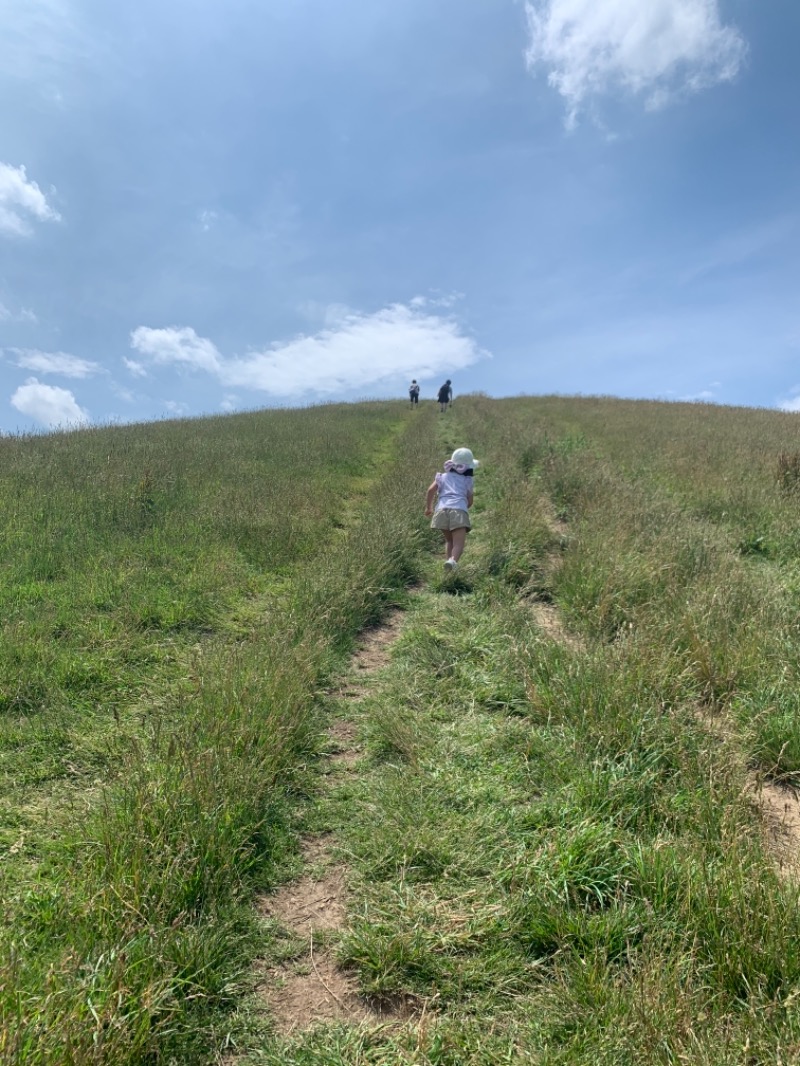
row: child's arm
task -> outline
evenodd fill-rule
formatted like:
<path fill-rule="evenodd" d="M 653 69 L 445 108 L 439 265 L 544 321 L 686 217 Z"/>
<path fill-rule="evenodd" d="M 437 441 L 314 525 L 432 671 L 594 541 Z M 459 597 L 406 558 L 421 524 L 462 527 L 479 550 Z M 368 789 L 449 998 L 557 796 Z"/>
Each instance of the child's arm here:
<path fill-rule="evenodd" d="M 428 488 L 426 495 L 426 502 L 425 515 L 430 517 L 433 513 L 433 501 L 438 489 L 435 479 Z"/>
<path fill-rule="evenodd" d="M 468 491 L 467 498 L 468 508 L 472 508 L 474 500 L 474 495 L 473 491 Z"/>

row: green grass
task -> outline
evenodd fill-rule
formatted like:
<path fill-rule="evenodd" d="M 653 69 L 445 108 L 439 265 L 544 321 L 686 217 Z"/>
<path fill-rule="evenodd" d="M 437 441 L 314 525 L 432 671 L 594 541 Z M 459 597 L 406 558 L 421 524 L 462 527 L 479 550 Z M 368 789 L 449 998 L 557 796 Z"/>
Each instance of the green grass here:
<path fill-rule="evenodd" d="M 244 1063 L 452 1064 L 789 1063 L 800 1059 L 800 909 L 795 886 L 778 875 L 753 798 L 759 775 L 793 781 L 800 770 L 798 715 L 800 528 L 793 475 L 800 431 L 792 416 L 771 412 L 591 399 L 463 397 L 445 419 L 377 403 L 3 441 L 2 621 L 0 774 L 5 865 L 0 1060 L 11 1064 L 208 1062 L 232 1038 Z M 285 1042 L 246 1002 L 253 955 L 279 958 L 287 945 L 253 916 L 251 897 L 296 872 L 299 831 L 333 829 L 352 870 L 351 918 L 336 947 L 368 995 L 417 1003 L 418 1020 L 390 1029 L 323 1028 Z M 421 513 L 425 487 L 442 457 L 465 443 L 485 462 L 476 479 L 475 528 L 457 576 L 445 577 Z M 325 696 L 359 629 L 399 601 L 408 618 L 389 667 L 355 706 Z M 353 715 L 367 751 L 358 771 L 319 793 L 321 735 L 329 715 Z M 542 606 L 557 611 L 566 637 L 541 625 Z M 426 585 L 412 597 L 403 591 L 422 574 Z"/>
<path fill-rule="evenodd" d="M 358 772 L 309 812 L 307 825 L 335 830 L 353 869 L 350 920 L 339 946 L 340 961 L 356 970 L 365 993 L 381 998 L 410 997 L 424 1013 L 424 1024 L 367 1033 L 332 1026 L 290 1041 L 255 1039 L 247 1061 L 273 1063 L 674 1063 L 793 1062 L 799 1056 L 800 907 L 795 888 L 779 877 L 746 783 L 756 771 L 791 775 L 797 767 L 793 682 L 798 656 L 793 565 L 784 545 L 770 555 L 740 550 L 758 497 L 790 540 L 795 520 L 763 468 L 747 469 L 743 440 L 729 458 L 714 443 L 722 424 L 728 440 L 770 430 L 777 449 L 794 425 L 780 416 L 595 401 L 462 401 L 442 451 L 463 438 L 486 462 L 476 489 L 481 511 L 457 583 L 430 568 L 428 589 L 413 599 L 392 662 L 364 702 L 334 708 L 357 721 L 368 753 Z M 563 643 L 537 624 L 536 604 L 556 604 L 571 639 Z M 727 483 L 731 503 L 714 512 L 702 503 L 706 492 L 722 494 Z"/>
<path fill-rule="evenodd" d="M 214 421 L 206 440 L 199 425 L 151 427 L 149 447 L 181 472 L 184 488 L 165 508 L 158 533 L 146 531 L 133 566 L 147 586 L 145 599 L 108 586 L 114 567 L 128 567 L 132 541 L 103 529 L 50 579 L 51 599 L 39 599 L 10 622 L 21 634 L 2 675 L 11 700 L 5 714 L 7 816 L 12 844 L 5 867 L 3 961 L 0 967 L 1 1061 L 18 1063 L 206 1061 L 221 1012 L 232 1004 L 251 949 L 254 921 L 246 903 L 257 886 L 269 884 L 294 853 L 289 824 L 292 796 L 305 789 L 321 731 L 314 696 L 362 626 L 378 616 L 416 574 L 420 456 L 426 456 L 424 417 L 414 422 L 383 404 Z M 253 515 L 280 567 L 261 569 L 250 550 L 238 551 L 242 514 Z M 93 631 L 109 661 L 104 675 L 122 688 L 109 692 L 95 672 L 82 676 Z M 80 450 L 117 443 L 112 433 L 79 435 L 72 464 L 87 460 Z M 77 545 L 94 527 L 69 518 L 66 482 L 61 523 Z M 18 442 L 20 477 L 33 453 L 62 442 L 51 439 Z M 247 450 L 261 456 L 258 477 L 237 476 Z M 78 480 L 79 516 L 96 504 L 89 483 Z M 56 596 L 67 648 L 55 641 L 51 621 Z M 68 479 L 67 453 L 52 452 L 50 459 Z M 106 592 L 86 615 L 99 583 Z M 390 458 L 397 449 L 407 459 L 402 468 Z M 77 603 L 66 594 L 69 588 L 84 591 Z M 79 778 L 70 789 L 65 771 Z M 226 545 L 235 565 L 225 565 Z"/>

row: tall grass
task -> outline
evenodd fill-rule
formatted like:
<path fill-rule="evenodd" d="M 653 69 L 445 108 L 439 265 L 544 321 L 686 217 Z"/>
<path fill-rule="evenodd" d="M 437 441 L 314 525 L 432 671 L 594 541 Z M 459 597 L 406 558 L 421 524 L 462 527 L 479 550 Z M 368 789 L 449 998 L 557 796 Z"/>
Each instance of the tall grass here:
<path fill-rule="evenodd" d="M 341 956 L 358 970 L 365 991 L 425 1003 L 425 1025 L 395 1034 L 328 1031 L 266 1048 L 267 1062 L 358 1062 L 603 1064 L 794 1062 L 800 1045 L 797 888 L 781 878 L 766 845 L 753 794 L 754 772 L 791 773 L 792 748 L 780 728 L 794 728 L 792 692 L 798 651 L 791 541 L 794 521 L 768 452 L 790 449 L 794 423 L 781 415 L 563 399 L 497 401 L 461 398 L 454 430 L 485 460 L 478 495 L 484 509 L 464 560 L 464 584 L 419 597 L 387 678 L 365 705 L 363 730 L 371 755 L 358 782 L 347 781 L 329 815 L 358 866 L 355 901 Z M 766 513 L 786 536 L 771 553 L 744 551 L 745 533 Z M 535 601 L 555 604 L 572 639 L 563 641 L 540 626 Z"/>
<path fill-rule="evenodd" d="M 191 689 L 189 678 L 200 652 L 216 641 L 229 642 L 269 590 L 275 590 L 347 524 L 347 507 L 373 475 L 403 421 L 387 406 L 366 404 L 139 426 L 88 430 L 73 434 L 0 439 L 0 839 L 7 847 L 42 834 L 42 812 L 105 778 L 129 739 L 148 735 L 164 705 Z"/>
<path fill-rule="evenodd" d="M 250 578 L 265 593 L 235 630 L 233 642 L 219 639 L 195 646 L 163 707 L 120 753 L 121 766 L 89 813 L 49 844 L 36 878 L 5 883 L 6 926 L 0 984 L 0 1062 L 35 1064 L 204 1061 L 211 1052 L 211 1035 L 220 1011 L 232 1002 L 249 948 L 250 918 L 246 903 L 256 884 L 269 884 L 289 848 L 287 798 L 302 787 L 321 732 L 314 696 L 361 625 L 378 615 L 416 571 L 419 492 L 429 463 L 424 416 L 399 426 L 384 405 L 278 416 L 287 447 L 281 457 L 275 433 L 269 445 L 272 416 L 252 420 L 250 447 L 259 449 L 263 463 L 252 483 L 251 505 L 261 524 L 283 529 L 282 558 L 303 562 L 292 578 L 269 590 L 276 571 Z M 243 519 L 224 502 L 241 462 L 216 467 L 203 461 L 224 442 L 241 458 L 234 421 L 206 442 L 202 425 L 187 424 L 188 450 L 174 457 L 176 470 L 193 449 L 202 450 L 192 474 L 200 493 L 202 473 L 209 477 L 204 514 L 217 513 L 221 522 L 204 541 L 202 518 L 191 542 L 209 561 Z M 364 499 L 363 514 L 349 513 L 348 527 L 333 534 L 339 499 L 353 476 Z M 193 578 L 185 572 L 169 575 L 182 593 Z M 169 511 L 163 525 L 185 530 L 184 518 Z M 154 427 L 177 441 L 182 427 Z M 180 534 L 167 542 L 183 546 Z M 305 528 L 310 541 L 296 537 Z"/>

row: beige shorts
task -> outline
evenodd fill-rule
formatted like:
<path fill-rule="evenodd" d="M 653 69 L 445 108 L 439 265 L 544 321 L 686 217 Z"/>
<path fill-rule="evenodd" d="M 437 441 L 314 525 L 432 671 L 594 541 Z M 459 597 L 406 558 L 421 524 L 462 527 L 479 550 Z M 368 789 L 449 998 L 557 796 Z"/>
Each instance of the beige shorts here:
<path fill-rule="evenodd" d="M 464 528 L 468 531 L 472 528 L 468 511 L 463 509 L 449 508 L 442 508 L 435 513 L 430 526 L 435 529 L 450 531 L 457 529 Z"/>

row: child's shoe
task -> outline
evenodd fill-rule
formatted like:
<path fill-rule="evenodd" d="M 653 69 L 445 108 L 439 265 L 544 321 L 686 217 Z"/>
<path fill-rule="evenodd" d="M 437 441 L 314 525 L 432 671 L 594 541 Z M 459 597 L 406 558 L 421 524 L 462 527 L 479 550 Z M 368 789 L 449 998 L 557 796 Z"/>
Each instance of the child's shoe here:
<path fill-rule="evenodd" d="M 450 558 L 444 562 L 444 567 L 446 571 L 452 571 L 456 569 L 458 563 L 454 559 Z"/>

